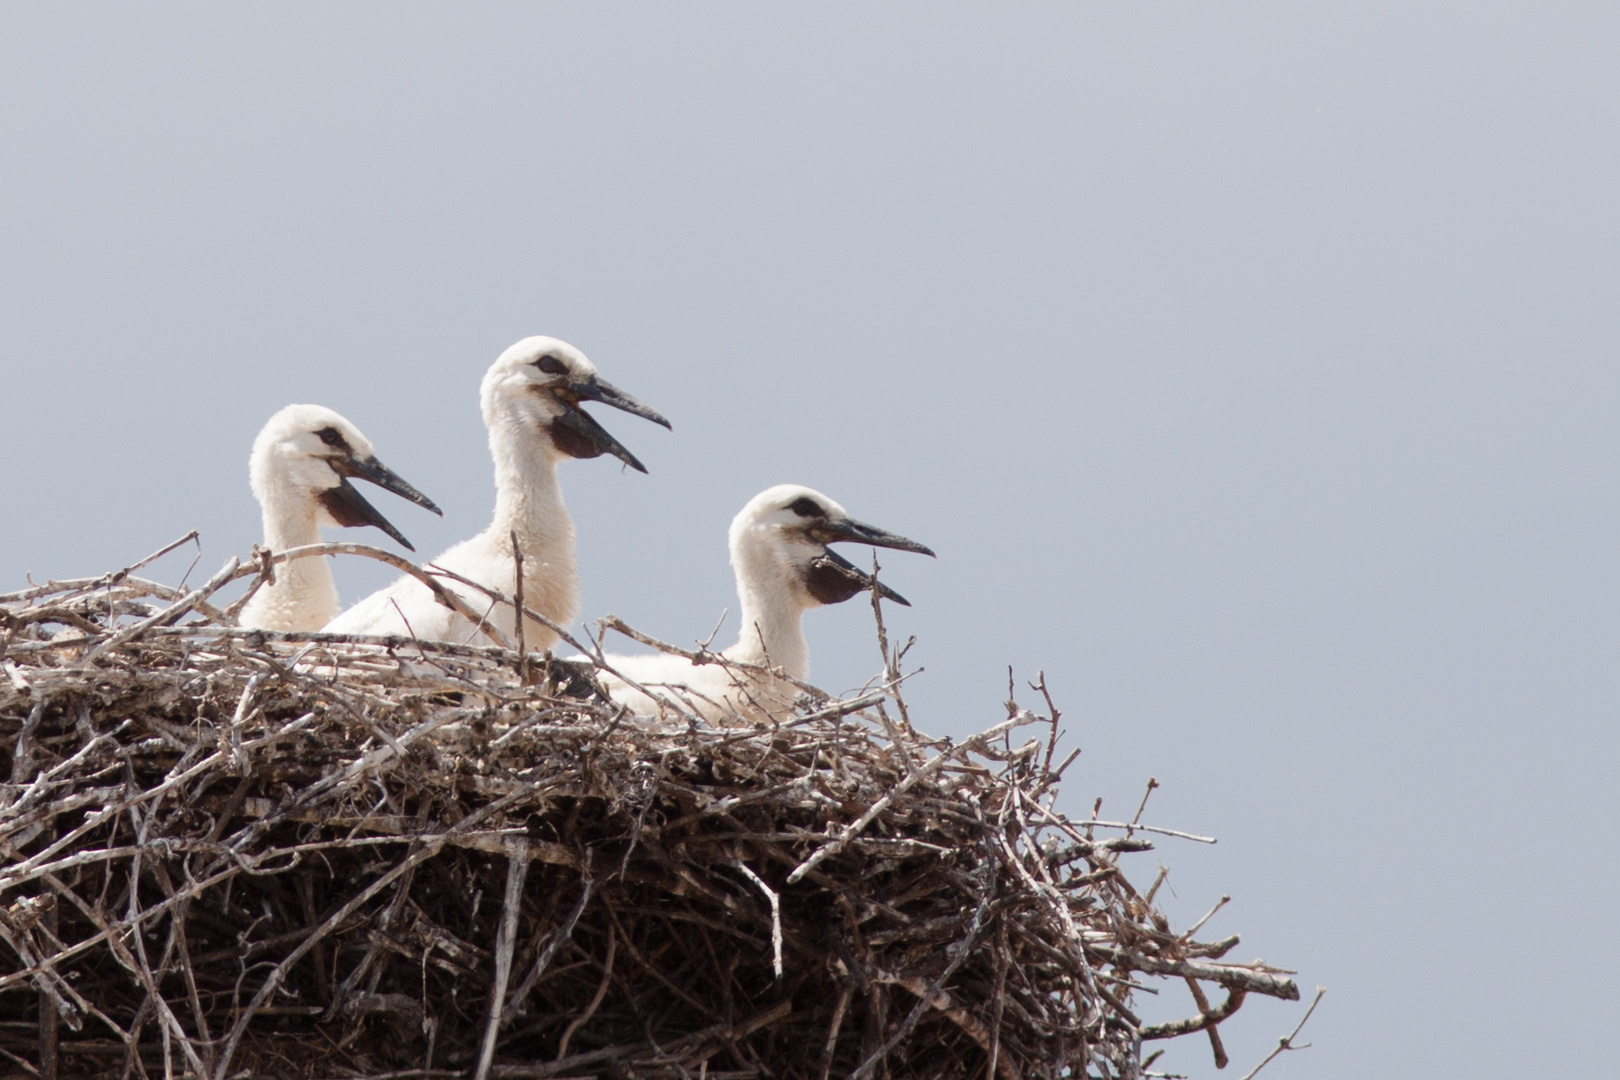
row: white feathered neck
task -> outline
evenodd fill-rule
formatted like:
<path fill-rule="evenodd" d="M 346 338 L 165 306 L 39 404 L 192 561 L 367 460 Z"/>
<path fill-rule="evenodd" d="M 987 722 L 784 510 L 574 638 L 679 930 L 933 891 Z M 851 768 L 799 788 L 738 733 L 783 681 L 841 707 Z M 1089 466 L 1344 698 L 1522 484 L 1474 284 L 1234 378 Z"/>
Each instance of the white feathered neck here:
<path fill-rule="evenodd" d="M 337 614 L 340 608 L 339 596 L 331 570 L 325 558 L 313 556 L 277 565 L 275 583 L 261 587 L 240 613 L 240 624 L 271 630 L 300 631 L 318 630 Z M 262 508 L 264 545 L 275 552 L 322 542 L 315 505 L 309 500 L 286 499 L 267 503 Z"/>
<path fill-rule="evenodd" d="M 579 610 L 579 588 L 574 525 L 563 498 L 557 474 L 555 451 L 549 440 L 524 431 L 522 426 L 533 421 L 498 406 L 492 409 L 488 428 L 497 492 L 493 520 L 479 539 L 490 556 L 499 559 L 507 580 L 498 586 L 510 596 L 517 579 L 511 558 L 511 535 L 515 533 L 524 556 L 525 604 L 563 626 L 574 620 Z M 553 632 L 530 620 L 525 626 L 526 641 L 532 647 L 546 648 L 557 640 Z M 516 620 L 506 620 L 509 632 Z"/>
<path fill-rule="evenodd" d="M 803 612 L 819 605 L 806 594 L 788 551 L 765 532 L 769 526 L 739 515 L 733 524 L 730 537 L 731 561 L 736 577 L 741 618 L 737 643 L 724 651 L 724 656 L 741 662 L 779 667 L 791 677 L 803 681 L 809 678 L 809 650 L 803 627 Z"/>

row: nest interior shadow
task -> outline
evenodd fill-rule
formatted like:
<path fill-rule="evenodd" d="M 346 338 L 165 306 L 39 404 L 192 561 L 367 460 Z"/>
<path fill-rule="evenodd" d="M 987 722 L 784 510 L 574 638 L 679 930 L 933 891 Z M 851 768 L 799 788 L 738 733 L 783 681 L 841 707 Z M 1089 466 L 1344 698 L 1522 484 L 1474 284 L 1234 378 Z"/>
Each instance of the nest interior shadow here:
<path fill-rule="evenodd" d="M 1280 968 L 1223 961 L 1237 938 L 1205 943 L 1171 927 L 1119 865 L 1163 829 L 1067 819 L 1055 809 L 1057 720 L 1009 704 L 1007 719 L 961 744 L 918 734 L 894 707 L 896 662 L 866 694 L 840 701 L 807 691 L 787 714 L 732 726 L 708 724 L 673 707 L 658 719 L 629 717 L 594 690 L 591 665 L 523 657 L 509 648 L 245 631 L 198 593 L 159 586 L 126 572 L 0 596 L 0 949 L 0 1074 L 60 1077 L 836 1077 L 1140 1077 L 1144 1043 L 1207 1031 L 1222 1059 L 1217 1030 L 1251 992 L 1297 1000 L 1297 987 Z M 1191 990 L 1190 1017 L 1148 1025 L 1132 1008 L 1142 980 Z"/>

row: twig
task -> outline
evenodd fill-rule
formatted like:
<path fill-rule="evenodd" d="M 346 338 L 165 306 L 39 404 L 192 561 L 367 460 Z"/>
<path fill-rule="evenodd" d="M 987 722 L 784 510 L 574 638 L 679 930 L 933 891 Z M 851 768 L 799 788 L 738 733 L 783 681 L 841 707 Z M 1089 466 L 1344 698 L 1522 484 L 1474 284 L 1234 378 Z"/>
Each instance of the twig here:
<path fill-rule="evenodd" d="M 1083 819 L 1078 823 L 1087 827 L 1122 829 L 1129 831 L 1141 831 L 1180 838 L 1206 844 L 1217 844 L 1216 838 L 1168 828 L 1132 823 L 1099 820 L 1093 819 Z"/>
<path fill-rule="evenodd" d="M 924 1012 L 934 1005 L 934 999 L 968 955 L 981 927 L 983 918 L 995 893 L 994 859 L 987 859 L 986 864 L 990 872 L 978 906 L 971 920 L 967 934 L 956 946 L 946 967 L 926 988 L 917 1004 L 895 1032 L 851 1074 L 849 1080 L 864 1080 L 895 1046 L 908 1036 Z"/>
<path fill-rule="evenodd" d="M 1310 1018 L 1326 991 L 1326 987 L 1318 987 L 1312 1003 L 1293 1031 L 1287 1036 L 1280 1038 L 1278 1045 L 1258 1065 L 1241 1079 L 1250 1080 L 1275 1058 L 1285 1051 L 1309 1048 L 1310 1043 L 1295 1045 L 1293 1042 Z"/>
<path fill-rule="evenodd" d="M 218 589 L 232 580 L 239 562 L 233 557 L 213 578 L 155 615 L 117 632 L 87 652 L 79 663 L 86 665 L 108 651 L 128 643 L 154 627 L 168 624 L 182 617 Z"/>
<path fill-rule="evenodd" d="M 184 535 L 134 563 L 105 577 L 102 583 L 108 585 L 115 584 L 122 581 L 137 570 L 141 569 L 187 543 L 198 541 L 199 530 L 193 529 Z"/>
<path fill-rule="evenodd" d="M 601 1004 L 606 994 L 612 977 L 617 941 L 616 927 L 610 926 L 608 933 L 608 943 L 606 957 L 602 962 L 603 976 L 594 995 L 584 1011 L 569 1023 L 559 1040 L 556 1060 L 560 1061 L 565 1058 L 568 1045 L 573 1033 L 593 1016 Z"/>
<path fill-rule="evenodd" d="M 519 655 L 518 673 L 520 681 L 526 685 L 529 681 L 528 674 L 528 657 L 525 640 L 523 555 L 515 530 L 511 530 L 510 537 L 514 561 L 515 581 L 514 595 L 516 648 Z"/>
<path fill-rule="evenodd" d="M 795 884 L 824 860 L 840 851 L 898 797 L 906 792 L 914 784 L 965 752 L 983 746 L 1003 733 L 1036 720 L 1032 714 L 1020 711 L 1020 714 L 969 739 L 957 747 L 944 751 L 927 762 L 914 768 L 900 784 L 876 802 L 854 822 L 849 825 L 831 842 L 818 849 L 791 872 L 787 879 L 788 884 Z"/>
<path fill-rule="evenodd" d="M 818 1080 L 828 1080 L 838 1039 L 839 1032 L 854 988 L 846 981 L 841 987 L 830 1024 L 822 1053 L 822 1062 Z"/>
<path fill-rule="evenodd" d="M 771 910 L 772 922 L 773 970 L 776 979 L 783 978 L 782 942 L 782 930 L 779 895 L 769 885 L 741 860 L 735 860 L 733 865 L 752 881 L 767 898 Z"/>
<path fill-rule="evenodd" d="M 1190 941 L 1195 934 L 1218 912 L 1232 899 L 1229 895 L 1222 895 L 1212 908 L 1180 935 L 1183 941 Z"/>
<path fill-rule="evenodd" d="M 1218 1017 L 1211 1008 L 1208 999 L 1195 979 L 1187 977 L 1185 982 L 1204 1020 L 1204 1029 L 1208 1037 L 1217 1071 L 1223 1069 L 1229 1064 L 1229 1058 L 1219 1034 L 1218 1023 L 1232 1014 L 1241 1004 L 1246 992 L 1239 990 L 1230 990 Z"/>
<path fill-rule="evenodd" d="M 451 591 L 446 589 L 432 574 L 406 559 L 385 550 L 367 545 L 343 542 L 314 544 L 288 549 L 273 556 L 271 562 L 277 564 L 302 558 L 336 554 L 357 555 L 386 563 L 414 578 L 428 588 L 437 602 L 467 620 L 487 637 L 503 648 L 511 648 L 511 644 L 502 633 Z"/>
<path fill-rule="evenodd" d="M 1153 790 L 1160 786 L 1156 778 L 1150 777 L 1147 783 L 1142 800 L 1135 815 L 1132 820 L 1126 827 L 1126 835 L 1130 836 L 1135 828 L 1139 827 L 1140 819 Z"/>
<path fill-rule="evenodd" d="M 39 1068 L 35 1074 L 43 1080 L 59 1080 L 59 1020 L 57 1006 L 50 996 L 41 993 L 38 1000 L 39 1047 Z M 48 937 L 55 938 L 59 930 L 56 904 L 52 903 L 42 916 L 42 927 Z M 47 835 L 55 832 L 54 825 Z"/>
<path fill-rule="evenodd" d="M 570 939 L 575 926 L 589 901 L 595 884 L 593 879 L 587 876 L 583 880 L 580 896 L 565 923 L 552 934 L 545 947 L 537 956 L 533 966 L 507 1004 L 503 1013 L 502 1024 L 508 1024 L 521 1009 L 528 995 L 549 966 L 557 950 Z M 585 869 L 589 870 L 589 862 L 587 858 Z"/>
<path fill-rule="evenodd" d="M 1036 683 L 1031 686 L 1043 695 L 1047 708 L 1051 729 L 1045 752 L 1042 770 L 1043 774 L 1052 775 L 1051 762 L 1059 736 L 1059 725 L 1061 713 L 1057 708 L 1048 689 L 1044 671 L 1040 671 Z M 1066 766 L 1066 762 L 1057 770 L 1060 774 Z"/>
<path fill-rule="evenodd" d="M 1273 972 L 1248 966 L 1208 963 L 1197 960 L 1168 960 L 1133 952 L 1110 944 L 1087 942 L 1086 949 L 1097 952 L 1111 962 L 1152 974 L 1190 977 L 1286 1000 L 1299 1000 L 1299 990 L 1293 981 Z"/>
<path fill-rule="evenodd" d="M 1214 1031 L 1217 1024 L 1233 1015 L 1244 1001 L 1247 992 L 1240 988 L 1228 990 L 1226 999 L 1219 1008 L 1211 1009 L 1201 990 L 1194 996 L 1200 1010 L 1198 1015 L 1184 1020 L 1145 1026 L 1141 1029 L 1142 1040 L 1167 1039 L 1193 1033 L 1202 1030 Z M 1217 1056 L 1217 1068 L 1225 1068 L 1220 1062 L 1225 1056 L 1224 1047 Z M 1190 985 L 1197 985 L 1189 980 Z"/>
<path fill-rule="evenodd" d="M 508 857 L 508 870 L 501 917 L 494 950 L 495 972 L 489 1013 L 478 1063 L 474 1076 L 475 1080 L 487 1080 L 492 1062 L 505 1002 L 505 992 L 510 975 L 524 881 L 527 873 L 529 861 L 526 836 L 513 841 Z"/>
<path fill-rule="evenodd" d="M 723 625 L 726 618 L 729 613 L 729 608 L 724 608 L 720 616 L 711 632 L 704 641 L 700 643 L 698 651 L 703 652 L 708 652 L 715 638 Z"/>
<path fill-rule="evenodd" d="M 235 624 L 241 612 L 258 592 L 261 588 L 275 584 L 275 565 L 273 561 L 273 552 L 258 544 L 253 544 L 250 550 L 248 562 L 258 570 L 246 590 L 222 609 L 221 615 L 224 620 Z"/>
<path fill-rule="evenodd" d="M 687 650 L 647 635 L 631 627 L 616 616 L 610 614 L 595 620 L 601 629 L 613 630 L 642 644 L 666 653 L 683 657 L 695 665 L 715 664 L 727 669 L 765 675 L 787 683 L 819 700 L 824 700 L 829 696 L 820 688 L 788 676 L 783 670 L 767 665 L 758 665 L 730 659 L 721 654 L 704 651 Z"/>
<path fill-rule="evenodd" d="M 427 654 L 421 642 L 417 637 L 409 620 L 395 598 L 390 596 L 390 602 L 403 623 L 412 642 L 416 645 L 419 655 L 423 660 L 427 660 Z"/>

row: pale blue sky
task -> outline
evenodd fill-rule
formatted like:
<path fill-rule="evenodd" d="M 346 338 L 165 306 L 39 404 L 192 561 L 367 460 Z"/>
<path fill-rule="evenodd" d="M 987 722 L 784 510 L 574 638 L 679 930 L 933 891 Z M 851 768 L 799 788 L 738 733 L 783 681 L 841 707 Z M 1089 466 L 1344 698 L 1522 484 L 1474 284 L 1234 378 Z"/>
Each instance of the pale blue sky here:
<path fill-rule="evenodd" d="M 319 401 L 359 423 L 391 465 L 445 507 L 443 522 L 380 492 L 375 501 L 427 555 L 483 526 L 492 502 L 476 382 L 502 347 L 531 332 L 562 336 L 674 423 L 674 432 L 597 410 L 652 474 L 598 460 L 567 465 L 562 480 L 579 529 L 587 615 L 611 612 L 676 641 L 702 637 L 733 600 L 724 529 L 748 496 L 778 481 L 815 485 L 864 519 L 931 544 L 939 560 L 887 554 L 887 579 L 917 605 L 893 620 L 918 638 L 914 708 L 924 727 L 958 735 L 999 720 L 1007 670 L 1045 671 L 1083 753 L 1066 791 L 1069 809 L 1133 810 L 1148 775 L 1160 778 L 1149 819 L 1221 837 L 1217 848 L 1164 844 L 1173 916 L 1184 925 L 1225 891 L 1235 899 L 1210 927 L 1331 992 L 1309 1030 L 1316 1048 L 1275 1062 L 1267 1077 L 1513 1077 L 1599 1073 L 1614 1057 L 1616 860 L 1620 613 L 1620 9 L 1599 4 L 847 5 L 342 5 L 0 6 L 0 584 L 114 568 L 197 526 L 208 572 L 258 536 L 245 459 L 257 426 L 285 402 Z M 809 617 L 816 677 L 836 689 L 875 668 L 869 611 L 857 603 Z M 1296 1020 L 1298 1007 L 1253 1000 L 1224 1030 L 1239 1076 Z M 336 570 L 348 600 L 382 582 L 380 570 L 343 563 Z M 1211 1077 L 1205 1043 L 1189 1038 L 1165 1063 Z M 1173 986 L 1156 1015 L 1190 1011 Z"/>

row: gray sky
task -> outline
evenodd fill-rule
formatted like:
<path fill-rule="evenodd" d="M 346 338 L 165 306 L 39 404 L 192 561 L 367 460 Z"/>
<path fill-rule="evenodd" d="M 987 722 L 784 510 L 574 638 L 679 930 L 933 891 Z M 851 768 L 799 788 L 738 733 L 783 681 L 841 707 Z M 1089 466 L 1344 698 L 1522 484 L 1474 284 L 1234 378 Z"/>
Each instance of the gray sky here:
<path fill-rule="evenodd" d="M 198 526 L 206 574 L 258 537 L 245 456 L 263 419 L 292 400 L 326 403 L 361 425 L 387 462 L 445 507 L 444 522 L 382 493 L 374 499 L 427 556 L 484 525 L 493 500 L 476 383 L 501 348 L 532 332 L 560 335 L 675 424 L 674 432 L 598 410 L 652 475 L 595 460 L 565 466 L 590 616 L 611 612 L 678 642 L 702 637 L 734 599 L 724 529 L 750 495 L 778 481 L 812 484 L 864 519 L 931 544 L 938 562 L 889 552 L 886 578 L 917 605 L 893 621 L 919 638 L 913 703 L 924 727 L 959 735 L 999 720 L 1008 663 L 1024 678 L 1044 669 L 1083 753 L 1065 789 L 1068 809 L 1131 813 L 1149 774 L 1161 780 L 1148 819 L 1221 837 L 1215 849 L 1169 842 L 1170 912 L 1184 926 L 1224 891 L 1235 899 L 1210 927 L 1331 992 L 1308 1031 L 1316 1047 L 1272 1064 L 1268 1077 L 1570 1076 L 1614 1058 L 1616 849 L 1620 618 L 1620 364 L 1620 11 L 1610 5 L 1484 4 L 923 6 L 296 5 L 0 7 L 0 583 L 108 570 Z M 834 689 L 860 682 L 877 664 L 868 609 L 855 603 L 808 617 L 816 679 Z M 1239 1076 L 1298 1018 L 1299 1007 L 1254 1000 L 1224 1030 Z M 387 580 L 371 565 L 336 565 L 349 600 Z M 1210 1077 L 1207 1044 L 1188 1038 L 1164 1063 Z M 1191 1012 L 1170 986 L 1151 1016 Z"/>

